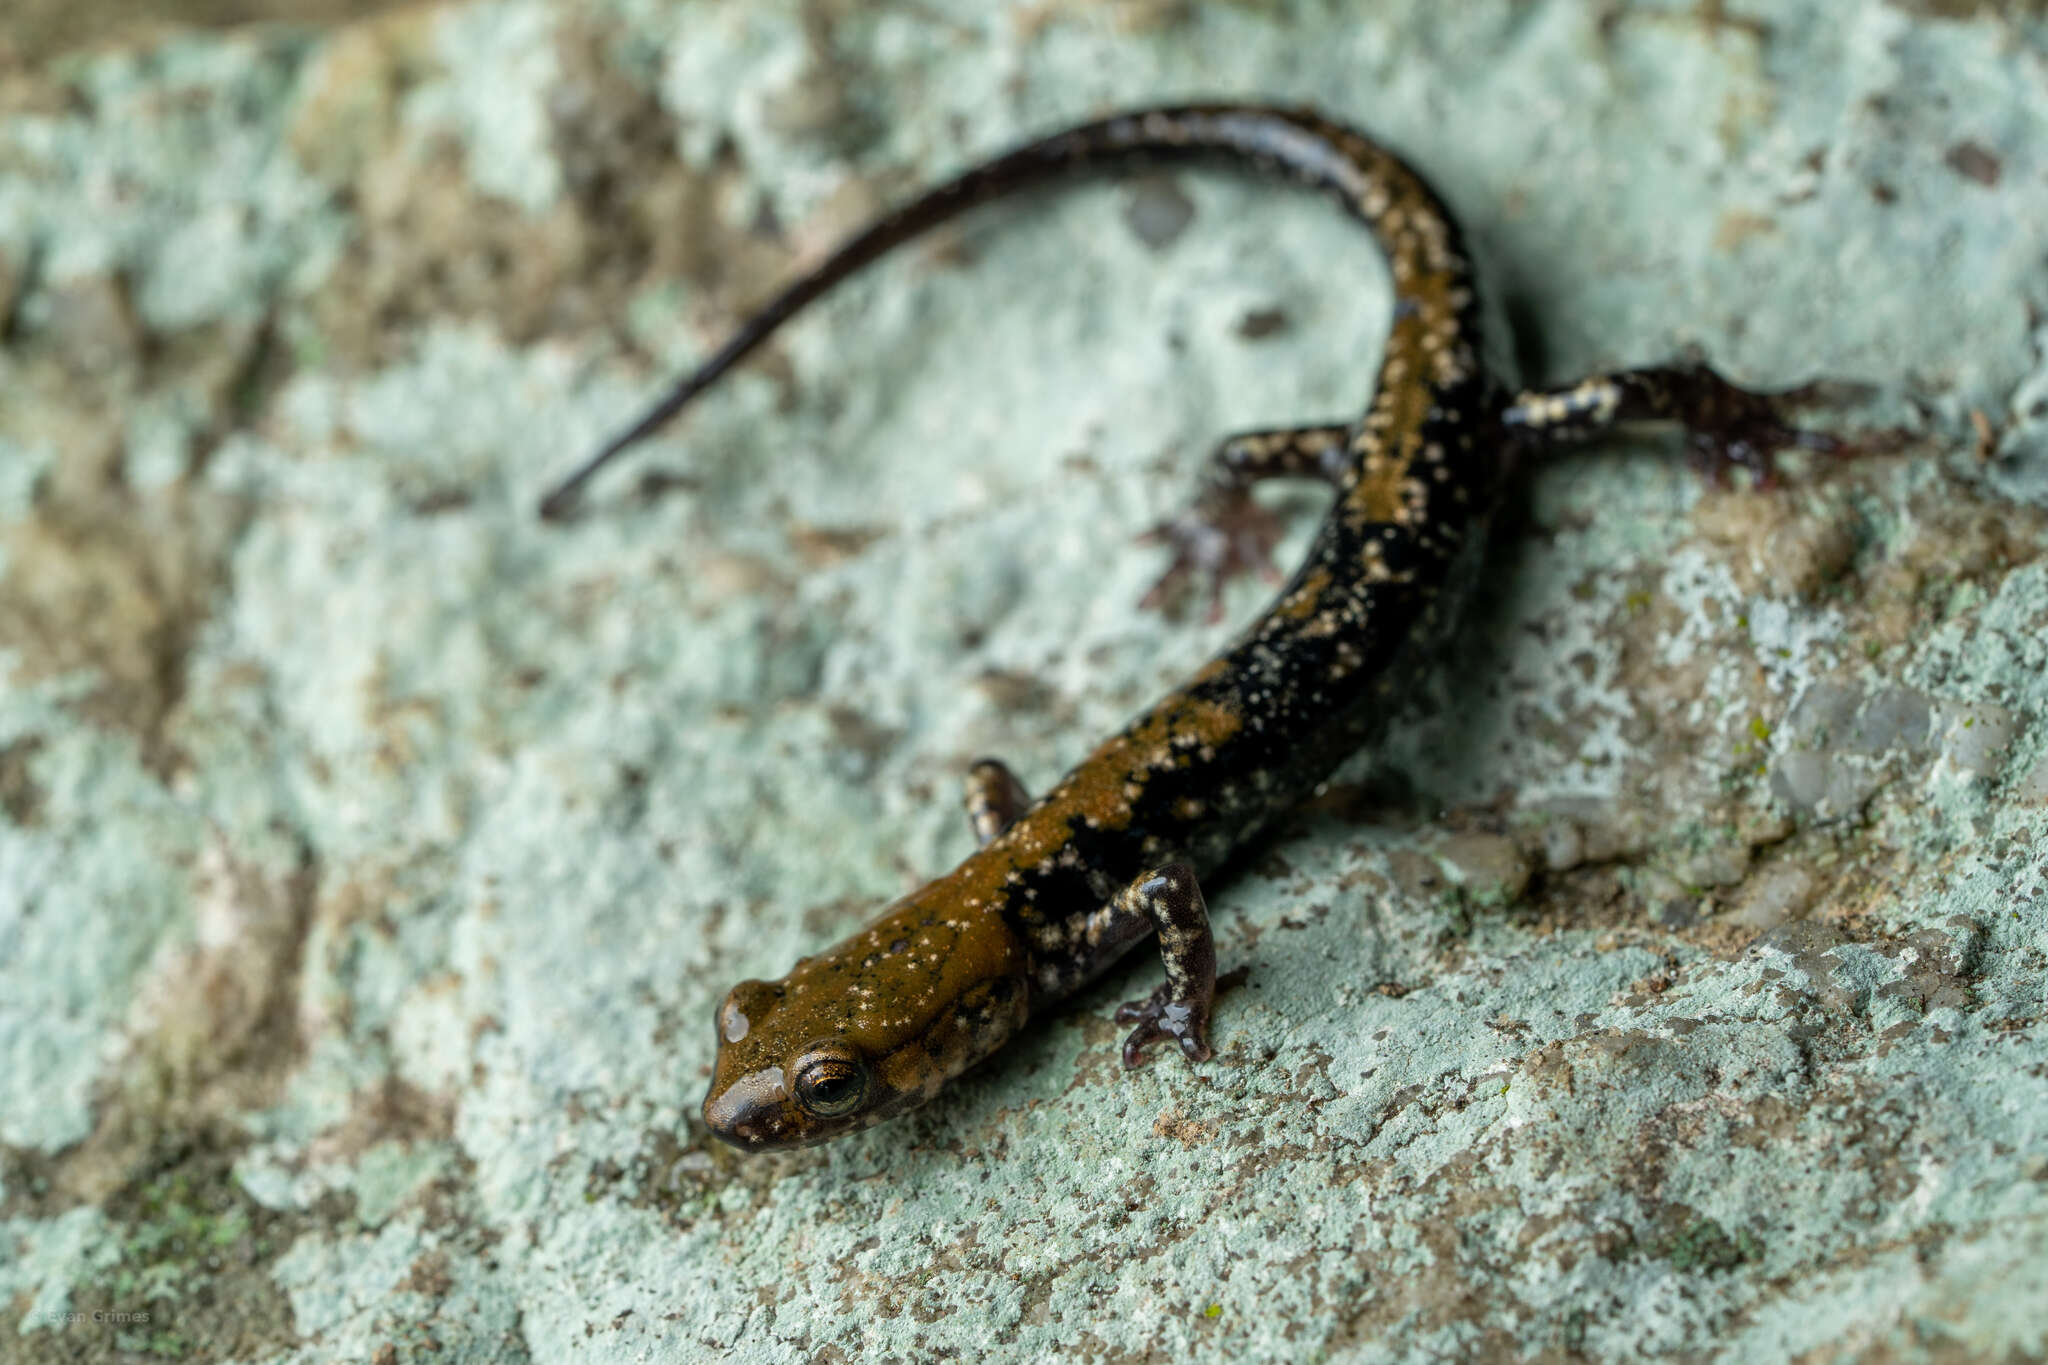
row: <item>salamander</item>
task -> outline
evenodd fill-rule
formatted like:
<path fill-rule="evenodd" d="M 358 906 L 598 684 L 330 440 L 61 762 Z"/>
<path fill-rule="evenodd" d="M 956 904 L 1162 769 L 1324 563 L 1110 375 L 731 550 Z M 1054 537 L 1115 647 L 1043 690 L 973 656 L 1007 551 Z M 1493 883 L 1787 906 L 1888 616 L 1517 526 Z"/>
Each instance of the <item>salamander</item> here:
<path fill-rule="evenodd" d="M 1273 477 L 1320 480 L 1334 497 L 1305 558 L 1265 610 L 1187 682 L 1104 741 L 1035 801 L 1002 762 L 983 759 L 966 775 L 967 815 L 979 847 L 956 868 L 885 908 L 868 927 L 796 964 L 779 981 L 740 981 L 716 1009 L 717 1055 L 701 1115 L 713 1134 L 747 1152 L 792 1148 L 858 1130 L 921 1105 L 1149 936 L 1156 936 L 1165 979 L 1149 996 L 1119 1008 L 1125 1066 L 1140 1065 L 1153 1045 L 1173 1045 L 1191 1064 L 1208 1060 L 1217 962 L 1202 883 L 1379 730 L 1451 621 L 1510 473 L 1534 451 L 1587 440 L 1629 421 L 1675 422 L 1715 471 L 1740 463 L 1767 481 L 1779 448 L 1840 449 L 1834 438 L 1789 423 L 1787 396 L 1750 391 L 1697 364 L 1630 369 L 1545 389 L 1517 389 L 1489 344 L 1488 318 L 1458 224 L 1420 174 L 1382 143 L 1312 110 L 1208 103 L 1134 111 L 1070 127 L 978 164 L 871 223 L 760 309 L 721 348 L 546 496 L 543 516 L 566 517 L 597 468 L 662 425 L 809 302 L 895 246 L 981 203 L 1067 175 L 1179 163 L 1215 163 L 1290 181 L 1332 198 L 1375 238 L 1391 269 L 1394 312 L 1369 405 L 1354 419 L 1240 434 L 1223 442 L 1192 510 L 1158 529 L 1174 553 L 1152 603 L 1172 599 L 1205 574 L 1212 584 L 1261 563 L 1275 531 L 1247 490 Z"/>

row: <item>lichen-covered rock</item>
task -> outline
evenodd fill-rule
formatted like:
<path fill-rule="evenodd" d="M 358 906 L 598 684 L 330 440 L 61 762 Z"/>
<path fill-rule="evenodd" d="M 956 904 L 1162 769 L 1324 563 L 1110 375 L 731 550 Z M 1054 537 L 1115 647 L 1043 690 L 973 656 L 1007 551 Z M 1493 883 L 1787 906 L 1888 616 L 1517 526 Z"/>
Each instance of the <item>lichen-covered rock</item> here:
<path fill-rule="evenodd" d="M 501 0 L 398 11 L 337 29 L 188 35 L 0 77 L 0 1360 L 836 1360 L 2033 1359 L 2048 1349 L 2048 517 L 2034 458 L 2048 343 L 2030 311 L 2048 244 L 2040 22 L 2018 7 L 1777 5 L 1764 17 L 1574 5 L 923 4 Z M 539 490 L 771 286 L 873 208 L 1031 130 L 1191 90 L 1319 103 L 1411 153 L 1463 215 L 1546 380 L 1696 349 L 1746 380 L 1864 380 L 1871 395 L 1824 418 L 1872 434 L 1865 458 L 1807 462 L 1775 490 L 1707 489 L 1654 437 L 1533 470 L 1448 656 L 1390 730 L 1212 894 L 1224 963 L 1250 972 L 1219 1004 L 1214 1062 L 1122 1072 L 1109 1008 L 1154 978 L 1142 958 L 921 1112 L 830 1147 L 750 1162 L 711 1142 L 697 1117 L 724 988 L 784 968 L 967 850 L 957 782 L 973 757 L 997 752 L 1040 787 L 1228 634 L 1135 609 L 1157 554 L 1128 540 L 1187 499 L 1204 452 L 1228 430 L 1357 410 L 1387 321 L 1385 272 L 1355 229 L 1312 199 L 1195 172 L 1023 200 L 937 236 L 820 307 L 558 527 L 533 516 Z"/>

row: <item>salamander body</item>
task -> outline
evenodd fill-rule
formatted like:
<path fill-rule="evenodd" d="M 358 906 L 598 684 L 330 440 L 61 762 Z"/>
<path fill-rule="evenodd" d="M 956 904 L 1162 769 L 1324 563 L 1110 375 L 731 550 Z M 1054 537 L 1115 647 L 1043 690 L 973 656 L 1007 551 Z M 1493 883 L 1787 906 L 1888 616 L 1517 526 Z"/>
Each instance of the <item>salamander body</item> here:
<path fill-rule="evenodd" d="M 713 1133 L 749 1152 L 800 1146 L 864 1127 L 925 1103 L 1038 1015 L 1062 1002 L 1148 936 L 1157 936 L 1166 979 L 1150 998 L 1123 1006 L 1128 1066 L 1156 1042 L 1173 1042 L 1191 1062 L 1207 1060 L 1216 960 L 1200 883 L 1373 736 L 1451 618 L 1489 517 L 1516 462 L 1538 448 L 1592 438 L 1625 421 L 1677 420 L 1709 461 L 1750 463 L 1767 477 L 1771 450 L 1790 443 L 1829 449 L 1830 439 L 1783 424 L 1771 397 L 1742 390 L 1700 366 L 1628 370 L 1549 390 L 1515 391 L 1487 358 L 1478 284 L 1455 221 L 1420 175 L 1375 140 L 1311 111 L 1236 104 L 1142 110 L 1085 124 L 1025 145 L 963 173 L 873 224 L 762 309 L 715 355 L 547 498 L 544 515 L 564 515 L 593 470 L 667 420 L 809 301 L 895 245 L 978 204 L 1061 175 L 1164 162 L 1219 163 L 1289 180 L 1331 197 L 1373 235 L 1390 262 L 1395 308 L 1370 404 L 1353 420 L 1244 434 L 1225 441 L 1192 513 L 1160 529 L 1177 552 L 1166 587 L 1203 572 L 1216 579 L 1257 562 L 1272 534 L 1246 490 L 1266 477 L 1315 478 L 1331 487 L 1334 500 L 1304 560 L 1265 611 L 1190 680 L 1106 740 L 1035 801 L 1002 763 L 985 759 L 968 774 L 968 813 L 981 847 L 956 868 L 886 908 L 870 926 L 795 965 L 778 981 L 741 981 L 717 1010 L 718 1055 L 702 1114 Z"/>

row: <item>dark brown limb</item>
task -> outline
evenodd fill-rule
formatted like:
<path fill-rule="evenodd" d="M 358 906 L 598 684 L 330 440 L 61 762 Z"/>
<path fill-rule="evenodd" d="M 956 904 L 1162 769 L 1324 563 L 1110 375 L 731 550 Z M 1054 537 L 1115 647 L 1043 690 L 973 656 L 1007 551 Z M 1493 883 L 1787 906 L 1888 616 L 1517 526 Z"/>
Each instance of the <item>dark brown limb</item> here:
<path fill-rule="evenodd" d="M 1145 1064 L 1144 1049 L 1156 1042 L 1173 1041 L 1191 1063 L 1208 1060 L 1212 1053 L 1208 1033 L 1216 986 L 1215 953 L 1204 900 L 1191 867 L 1178 861 L 1136 878 L 1112 901 L 1112 914 L 1120 921 L 1145 921 L 1157 935 L 1167 980 L 1145 1000 L 1128 1002 L 1116 1011 L 1116 1022 L 1136 1024 L 1121 1050 L 1127 1069 Z"/>
<path fill-rule="evenodd" d="M 1736 466 L 1750 470 L 1758 487 L 1770 487 L 1776 482 L 1775 456 L 1786 449 L 1802 449 L 1845 458 L 1878 448 L 1798 425 L 1788 415 L 1793 409 L 1828 402 L 1836 396 L 1829 385 L 1811 385 L 1772 394 L 1738 386 L 1703 364 L 1639 368 L 1592 376 L 1571 385 L 1520 392 L 1502 412 L 1502 424 L 1525 453 L 1583 443 L 1631 422 L 1670 421 L 1682 426 L 1691 460 L 1718 484 Z"/>
<path fill-rule="evenodd" d="M 970 823 L 979 845 L 985 846 L 1003 832 L 1030 804 L 1029 794 L 1005 763 L 985 757 L 971 767 L 965 781 L 964 800 Z"/>

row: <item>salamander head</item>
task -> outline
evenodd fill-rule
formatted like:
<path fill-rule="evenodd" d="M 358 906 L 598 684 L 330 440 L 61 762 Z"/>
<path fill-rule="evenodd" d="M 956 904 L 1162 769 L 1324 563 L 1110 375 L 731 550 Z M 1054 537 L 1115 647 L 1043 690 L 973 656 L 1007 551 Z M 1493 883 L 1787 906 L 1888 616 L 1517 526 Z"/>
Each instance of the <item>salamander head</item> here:
<path fill-rule="evenodd" d="M 811 1038 L 788 1017 L 786 985 L 749 980 L 735 986 L 717 1011 L 719 1039 L 714 1078 L 703 1105 L 703 1118 L 716 1136 L 746 1151 L 778 1150 L 813 1143 L 876 1122 L 896 1097 L 881 1093 L 873 1063 L 863 1049 L 845 1044 L 830 1036 Z M 781 1039 L 800 1035 L 803 1040 L 792 1046 Z"/>
<path fill-rule="evenodd" d="M 744 981 L 733 988 L 717 1010 L 718 1052 L 702 1115 L 714 1134 L 745 1151 L 769 1151 L 808 1145 L 871 1125 L 925 1103 L 949 1080 L 1002 1044 L 1023 1020 L 1029 1006 L 1022 971 L 1003 931 L 997 942 L 981 920 L 940 921 L 913 900 L 902 902 L 875 925 L 818 957 L 803 959 L 780 982 Z"/>

